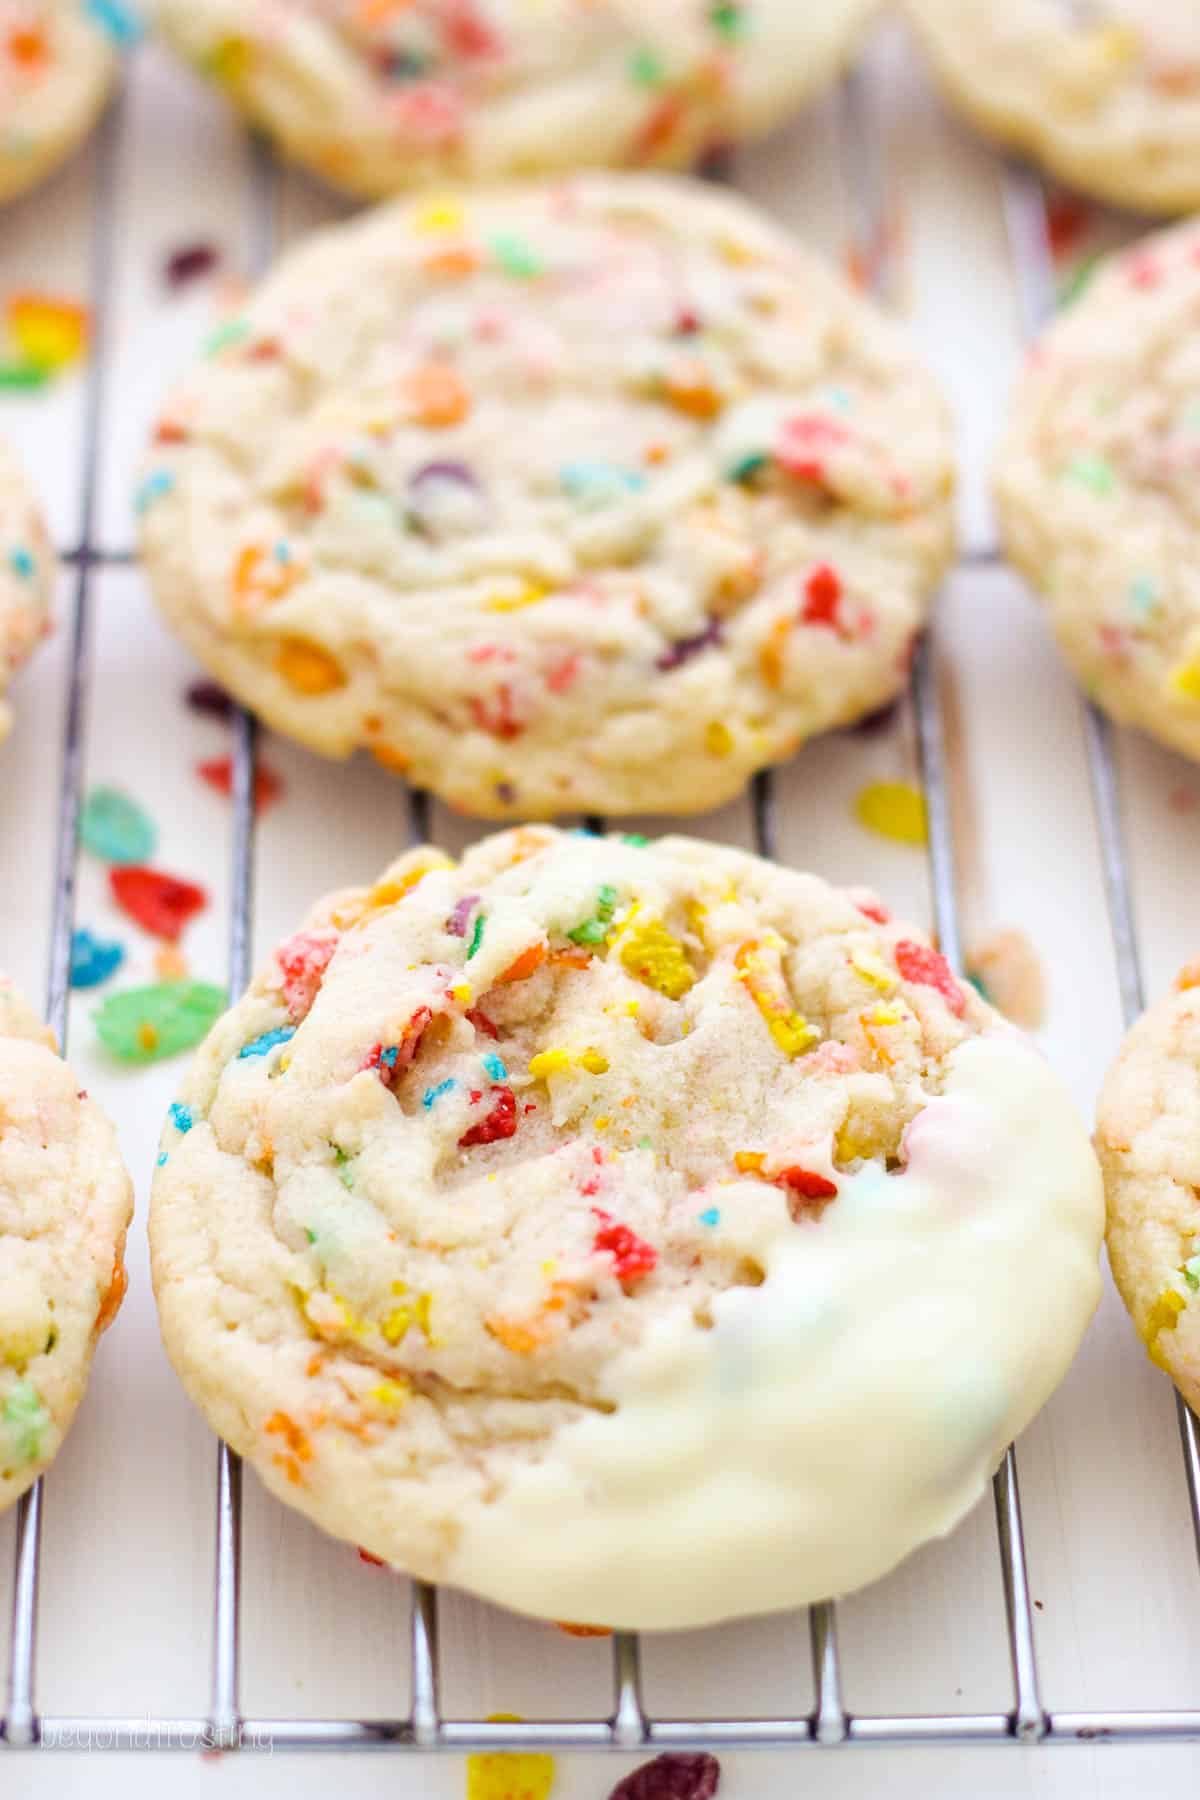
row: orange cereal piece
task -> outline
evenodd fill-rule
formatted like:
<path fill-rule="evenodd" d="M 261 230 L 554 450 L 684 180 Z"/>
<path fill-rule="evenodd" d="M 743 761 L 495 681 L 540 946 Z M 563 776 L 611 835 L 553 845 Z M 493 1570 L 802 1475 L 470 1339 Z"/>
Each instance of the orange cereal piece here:
<path fill-rule="evenodd" d="M 445 428 L 462 422 L 471 411 L 471 397 L 465 384 L 454 368 L 444 362 L 430 361 L 412 372 L 405 383 L 405 398 L 412 415 L 417 423 L 433 428 Z"/>
<path fill-rule="evenodd" d="M 293 689 L 308 696 L 318 696 L 335 690 L 346 685 L 347 678 L 343 669 L 335 658 L 321 647 L 304 638 L 290 637 L 283 640 L 275 658 L 274 668 Z"/>

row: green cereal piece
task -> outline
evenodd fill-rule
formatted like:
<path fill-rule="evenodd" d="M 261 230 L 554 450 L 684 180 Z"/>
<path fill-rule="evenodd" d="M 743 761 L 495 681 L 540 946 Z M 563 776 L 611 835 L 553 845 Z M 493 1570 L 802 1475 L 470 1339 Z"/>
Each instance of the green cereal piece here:
<path fill-rule="evenodd" d="M 155 824 L 131 796 L 115 788 L 101 786 L 91 789 L 84 802 L 79 821 L 79 836 L 83 847 L 100 860 L 117 865 L 139 865 L 148 861 L 156 850 L 158 836 Z"/>
<path fill-rule="evenodd" d="M 1116 483 L 1115 473 L 1111 465 L 1102 457 L 1087 452 L 1073 457 L 1063 472 L 1064 477 L 1086 487 L 1099 496 L 1111 495 Z"/>
<path fill-rule="evenodd" d="M 226 1007 L 227 999 L 224 989 L 194 979 L 154 984 L 114 993 L 93 1013 L 97 1034 L 109 1050 L 121 1060 L 133 1063 L 148 1063 L 161 1060 L 196 1046 L 202 1041 Z"/>
<path fill-rule="evenodd" d="M 0 1418 L 18 1461 L 26 1463 L 34 1461 L 40 1456 L 45 1432 L 51 1423 L 50 1415 L 34 1385 L 24 1378 L 16 1383 L 0 1411 Z"/>
<path fill-rule="evenodd" d="M 542 274 L 545 266 L 543 260 L 526 240 L 512 234 L 497 234 L 490 239 L 490 249 L 496 261 L 506 274 L 519 278 L 531 278 Z"/>
<path fill-rule="evenodd" d="M 485 926 L 485 914 L 480 911 L 475 920 L 470 945 L 467 952 L 466 960 L 470 960 L 477 954 L 483 938 Z"/>

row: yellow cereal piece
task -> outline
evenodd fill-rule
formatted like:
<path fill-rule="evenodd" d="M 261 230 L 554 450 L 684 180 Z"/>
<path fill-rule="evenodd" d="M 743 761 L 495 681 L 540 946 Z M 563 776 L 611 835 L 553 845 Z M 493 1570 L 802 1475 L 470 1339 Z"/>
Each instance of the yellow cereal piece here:
<path fill-rule="evenodd" d="M 274 667 L 284 680 L 296 691 L 309 696 L 316 696 L 330 692 L 346 685 L 347 678 L 341 666 L 333 656 L 309 640 L 298 637 L 284 638 L 275 658 Z"/>
<path fill-rule="evenodd" d="M 593 1048 L 588 1048 L 578 1058 L 579 1066 L 589 1073 L 598 1075 L 607 1072 L 609 1065 L 607 1058 L 600 1052 Z"/>
<path fill-rule="evenodd" d="M 607 1115 L 598 1115 L 592 1121 L 594 1129 L 598 1131 L 603 1131 L 608 1128 L 611 1123 L 611 1118 Z"/>
<path fill-rule="evenodd" d="M 412 1316 L 408 1307 L 394 1309 L 383 1322 L 381 1329 L 386 1342 L 394 1346 L 403 1340 L 412 1322 Z"/>
<path fill-rule="evenodd" d="M 1200 986 L 1200 959 L 1184 966 L 1176 977 L 1175 986 L 1178 991 L 1186 991 Z"/>
<path fill-rule="evenodd" d="M 857 949 L 851 954 L 850 962 L 855 971 L 866 981 L 883 993 L 890 993 L 897 987 L 897 979 L 894 972 L 888 968 L 876 954 L 866 949 Z"/>
<path fill-rule="evenodd" d="M 927 843 L 927 821 L 924 797 L 918 788 L 907 782 L 877 782 L 865 786 L 856 797 L 854 808 L 855 816 L 863 826 L 879 835 L 896 842 L 919 847 Z"/>
<path fill-rule="evenodd" d="M 379 1384 L 370 1391 L 370 1397 L 383 1407 L 396 1411 L 405 1404 L 410 1396 L 411 1390 L 407 1383 L 391 1380 Z"/>
<path fill-rule="evenodd" d="M 516 594 L 497 595 L 485 602 L 484 610 L 493 613 L 511 613 L 539 603 L 544 600 L 549 590 L 541 584 L 527 582 Z"/>
<path fill-rule="evenodd" d="M 728 756 L 734 747 L 733 735 L 723 722 L 714 720 L 707 725 L 705 732 L 705 746 L 709 753 L 718 756 Z"/>
<path fill-rule="evenodd" d="M 1144 1333 L 1144 1338 L 1149 1356 L 1159 1367 L 1166 1368 L 1166 1362 L 1158 1348 L 1158 1338 L 1162 1332 L 1175 1330 L 1180 1316 L 1187 1306 L 1187 1300 L 1176 1290 L 1169 1287 L 1164 1289 L 1155 1302 L 1148 1316 Z"/>
<path fill-rule="evenodd" d="M 460 1005 L 467 1006 L 471 1003 L 472 991 L 470 984 L 466 982 L 459 982 L 452 986 L 449 991 L 451 998 Z"/>
<path fill-rule="evenodd" d="M 760 944 L 752 940 L 741 944 L 735 955 L 735 966 L 739 980 L 743 982 L 766 1024 L 774 1042 L 790 1059 L 802 1053 L 819 1040 L 820 1034 L 802 1015 L 792 1009 L 782 988 L 782 974 L 771 967 Z"/>
<path fill-rule="evenodd" d="M 765 1153 L 740 1151 L 735 1153 L 734 1158 L 735 1166 L 739 1172 L 746 1174 L 754 1174 L 761 1173 L 765 1164 Z"/>
<path fill-rule="evenodd" d="M 536 1753 L 496 1753 L 468 1755 L 466 1800 L 546 1800 L 555 1780 L 555 1764 L 552 1755 Z"/>
<path fill-rule="evenodd" d="M 696 976 L 682 945 L 667 929 L 660 919 L 648 918 L 644 922 L 630 925 L 619 940 L 619 955 L 622 966 L 636 979 L 667 997 L 678 1000 L 693 987 Z"/>
<path fill-rule="evenodd" d="M 531 1059 L 527 1070 L 534 1079 L 543 1080 L 554 1074 L 565 1072 L 571 1068 L 571 1056 L 567 1050 L 559 1048 L 540 1052 Z"/>
<path fill-rule="evenodd" d="M 414 1308 L 414 1321 L 425 1337 L 431 1347 L 436 1346 L 438 1341 L 433 1334 L 431 1323 L 431 1310 L 433 1295 L 429 1291 L 418 1295 Z"/>
<path fill-rule="evenodd" d="M 1200 701 L 1200 656 L 1195 656 L 1173 668 L 1168 677 L 1169 690 L 1182 697 L 1194 701 Z"/>
<path fill-rule="evenodd" d="M 459 231 L 464 227 L 466 215 L 463 206 L 454 197 L 434 195 L 428 198 L 416 209 L 412 222 L 414 231 L 424 234 Z"/>

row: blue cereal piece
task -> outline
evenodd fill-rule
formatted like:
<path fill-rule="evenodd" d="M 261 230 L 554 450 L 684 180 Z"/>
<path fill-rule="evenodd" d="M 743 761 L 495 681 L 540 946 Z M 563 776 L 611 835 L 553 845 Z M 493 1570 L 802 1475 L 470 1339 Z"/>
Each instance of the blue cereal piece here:
<path fill-rule="evenodd" d="M 453 1078 L 447 1078 L 441 1082 L 425 1090 L 422 1099 L 423 1106 L 427 1109 L 431 1109 L 437 1100 L 444 1094 L 454 1088 L 456 1084 Z"/>
<path fill-rule="evenodd" d="M 169 1119 L 182 1136 L 186 1134 L 193 1128 L 194 1120 L 191 1109 L 179 1102 L 173 1102 L 169 1109 Z"/>
<path fill-rule="evenodd" d="M 90 790 L 85 799 L 79 821 L 79 838 L 85 849 L 102 861 L 119 866 L 135 866 L 147 863 L 152 857 L 157 846 L 157 830 L 152 820 L 131 796 L 116 788 L 99 786 Z"/>
<path fill-rule="evenodd" d="M 95 987 L 107 980 L 119 969 L 125 959 L 125 950 L 119 942 L 99 940 L 86 927 L 75 931 L 72 936 L 70 964 L 70 983 L 73 988 L 83 989 Z"/>
<path fill-rule="evenodd" d="M 296 1027 L 289 1026 L 270 1029 L 243 1046 L 238 1053 L 238 1060 L 254 1057 L 265 1056 L 278 1045 L 285 1043 L 295 1035 Z"/>

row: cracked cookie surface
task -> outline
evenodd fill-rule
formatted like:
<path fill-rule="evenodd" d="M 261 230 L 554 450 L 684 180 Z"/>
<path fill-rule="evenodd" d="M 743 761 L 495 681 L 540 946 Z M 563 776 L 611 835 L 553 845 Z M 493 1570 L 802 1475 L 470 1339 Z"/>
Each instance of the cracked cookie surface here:
<path fill-rule="evenodd" d="M 1038 159 L 1062 180 L 1131 210 L 1189 212 L 1200 203 L 1200 11 L 1177 0 L 1005 0 L 903 0 L 950 97 L 977 126 L 1001 142 Z"/>
<path fill-rule="evenodd" d="M 862 1583 L 959 1518 L 1066 1367 L 1098 1294 L 1099 1176 L 1083 1130 L 1051 1072 L 915 932 L 890 920 L 878 901 L 704 842 L 602 838 L 529 826 L 481 841 L 456 865 L 428 848 L 403 855 L 374 887 L 332 895 L 275 954 L 204 1046 L 165 1130 L 150 1223 L 155 1284 L 168 1351 L 211 1423 L 283 1499 L 386 1561 L 535 1614 L 623 1626 L 675 1626 L 793 1605 Z"/>
<path fill-rule="evenodd" d="M 1129 1033 L 1100 1093 L 1097 1141 L 1105 1181 L 1108 1213 L 1107 1242 L 1114 1279 L 1152 1360 L 1170 1375 L 1191 1407 L 1200 1408 L 1200 1123 L 1200 963 L 1182 970 L 1173 993 L 1150 1008 Z"/>
<path fill-rule="evenodd" d="M 4 440 L 0 438 L 0 739 L 4 738 L 11 727 L 11 709 L 5 696 L 9 681 L 49 629 L 56 565 L 39 507 L 32 496 L 22 469 Z"/>
<path fill-rule="evenodd" d="M 997 496 L 1006 549 L 1043 599 L 1062 651 L 1089 695 L 1121 722 L 1134 724 L 1195 759 L 1200 757 L 1200 517 L 1193 473 L 1200 441 L 1200 379 L 1196 351 L 1196 323 L 1200 316 L 1200 228 L 1191 223 L 1154 234 L 1109 259 L 1079 300 L 1045 333 L 1021 379 L 997 469 Z"/>
<path fill-rule="evenodd" d="M 833 271 L 739 198 L 679 177 L 593 177 L 397 204 L 313 238 L 289 255 L 164 407 L 139 498 L 144 555 L 158 604 L 216 677 L 277 728 L 332 756 L 363 747 L 465 811 L 516 818 L 582 811 L 698 811 L 736 795 L 754 770 L 791 755 L 808 736 L 870 713 L 896 695 L 951 545 L 952 450 L 944 407 L 899 331 Z"/>
<path fill-rule="evenodd" d="M 364 5 L 348 0 L 157 0 L 156 13 L 167 39 L 294 157 L 337 185 L 374 197 L 436 181 L 487 180 L 598 165 L 687 165 L 709 150 L 768 129 L 839 72 L 877 0 L 824 0 L 820 7 L 796 6 L 792 0 L 543 0 L 535 7 L 508 0 L 418 0 L 402 5 Z"/>
<path fill-rule="evenodd" d="M 132 1208 L 132 1191 L 110 1124 L 54 1050 L 54 1040 L 4 978 L 0 977 L 0 1512 L 32 1484 L 55 1456 L 82 1396 L 96 1340 L 115 1315 L 124 1293 L 123 1248 Z"/>

